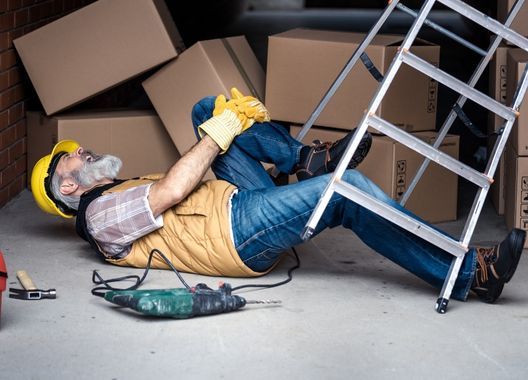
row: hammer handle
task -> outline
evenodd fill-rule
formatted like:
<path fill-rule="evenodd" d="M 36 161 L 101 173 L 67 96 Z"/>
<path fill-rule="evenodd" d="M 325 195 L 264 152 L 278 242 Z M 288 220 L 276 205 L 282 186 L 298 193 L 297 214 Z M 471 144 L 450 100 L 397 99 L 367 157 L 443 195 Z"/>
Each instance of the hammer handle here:
<path fill-rule="evenodd" d="M 26 271 L 22 270 L 16 272 L 16 275 L 23 288 L 27 290 L 36 290 L 37 288 L 33 282 L 31 278 L 27 273 Z"/>

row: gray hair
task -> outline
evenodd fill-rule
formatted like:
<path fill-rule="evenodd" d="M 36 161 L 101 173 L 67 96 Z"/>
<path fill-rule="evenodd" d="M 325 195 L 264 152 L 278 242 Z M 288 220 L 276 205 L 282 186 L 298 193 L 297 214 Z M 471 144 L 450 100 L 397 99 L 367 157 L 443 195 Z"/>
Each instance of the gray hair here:
<path fill-rule="evenodd" d="M 109 155 L 98 156 L 90 152 L 91 156 L 92 155 L 98 158 L 94 161 L 88 161 L 84 162 L 80 169 L 69 172 L 62 176 L 54 172 L 51 179 L 51 191 L 56 200 L 62 202 L 74 210 L 78 210 L 80 200 L 80 196 L 74 195 L 65 195 L 60 192 L 60 187 L 66 178 L 71 178 L 78 184 L 84 187 L 89 188 L 104 178 L 108 178 L 112 179 L 116 178 L 118 173 L 121 168 L 122 164 L 121 160 L 117 157 Z"/>

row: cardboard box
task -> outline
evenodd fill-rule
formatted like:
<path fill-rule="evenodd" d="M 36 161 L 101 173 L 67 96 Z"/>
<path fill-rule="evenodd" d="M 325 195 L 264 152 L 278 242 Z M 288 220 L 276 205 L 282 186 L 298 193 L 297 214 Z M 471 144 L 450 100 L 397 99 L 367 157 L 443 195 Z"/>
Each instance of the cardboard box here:
<path fill-rule="evenodd" d="M 528 62 L 528 52 L 518 48 L 508 49 L 507 64 L 507 104 L 512 104 L 514 94 L 516 90 L 517 84 L 521 77 L 527 62 Z M 525 98 L 519 109 L 519 115 L 514 124 L 509 140 L 512 144 L 518 155 L 523 156 L 528 156 L 528 103 Z"/>
<path fill-rule="evenodd" d="M 507 144 L 505 155 L 505 220 L 508 229 L 515 228 L 519 228 L 528 231 L 528 157 L 524 156 L 518 156 L 513 145 Z M 523 247 L 528 248 L 528 242 Z"/>
<path fill-rule="evenodd" d="M 177 56 L 179 49 L 183 49 L 183 43 L 164 0 L 100 0 L 23 36 L 14 41 L 15 46 L 46 113 L 50 115 L 67 108 L 167 61 Z"/>
<path fill-rule="evenodd" d="M 399 200 L 413 179 L 425 157 L 386 136 L 373 135 L 373 143 L 365 160 L 356 168 L 368 177 L 393 199 Z M 458 176 L 452 172 L 431 161 L 428 168 L 417 185 L 406 205 L 407 208 L 425 220 L 432 223 L 454 220 L 457 218 L 457 204 Z M 324 141 L 334 141 L 343 137 L 347 131 L 317 128 L 311 128 L 303 141 L 307 144 L 316 139 Z M 458 159 L 459 149 L 459 136 L 447 135 L 442 144 L 440 150 Z M 434 142 L 437 132 L 417 132 L 412 134 L 430 144 Z M 296 136 L 301 128 L 293 125 L 290 129 L 291 136 Z"/>
<path fill-rule="evenodd" d="M 247 41 L 242 35 L 228 38 L 201 41 L 195 44 L 181 54 L 178 58 L 167 65 L 143 82 L 143 87 L 166 128 L 175 145 L 182 154 L 189 150 L 197 141 L 192 125 L 191 113 L 193 105 L 204 97 L 224 94 L 229 97 L 231 88 L 236 87 L 245 95 L 252 95 L 264 100 L 265 75 L 263 70 Z M 215 178 L 210 170 L 205 178 Z"/>
<path fill-rule="evenodd" d="M 295 29 L 269 37 L 266 85 L 266 105 L 273 119 L 294 123 L 304 124 L 321 100 L 366 35 L 358 33 L 312 30 L 305 29 Z M 437 95 L 438 82 L 404 64 L 397 74 L 377 111 L 379 116 L 408 131 L 435 130 Z M 352 129 L 356 127 L 375 92 L 379 84 L 359 60 L 329 102 L 315 123 L 316 125 L 344 129 Z M 404 36 L 388 35 L 377 35 L 365 51 L 376 67 L 382 74 L 386 72 Z M 440 47 L 423 41 L 418 42 L 410 51 L 438 67 Z"/>
<path fill-rule="evenodd" d="M 511 28 L 520 34 L 524 36 L 528 36 L 528 4 L 524 3 L 521 9 L 512 23 Z M 504 23 L 512 6 L 513 6 L 516 0 L 498 0 L 497 5 L 497 20 L 502 23 Z"/>
<path fill-rule="evenodd" d="M 489 95 L 496 100 L 506 105 L 507 97 L 507 56 L 509 48 L 505 46 L 499 46 L 493 58 L 490 62 L 489 69 Z M 500 215 L 504 214 L 504 159 L 501 158 L 494 177 L 494 182 L 490 189 L 490 198 L 498 214 Z M 504 120 L 492 112 L 488 112 L 488 134 L 498 131 L 504 125 Z M 488 140 L 488 152 L 491 152 L 496 141 L 495 137 Z"/>
<path fill-rule="evenodd" d="M 27 112 L 28 178 L 29 183 L 34 164 L 43 156 L 50 153 L 53 146 L 59 141 L 65 139 L 72 139 L 79 142 L 81 146 L 99 153 L 106 153 L 115 155 L 122 159 L 123 165 L 119 178 L 130 178 L 151 173 L 166 172 L 179 158 L 179 153 L 170 139 L 160 119 L 154 112 L 126 110 L 110 112 L 89 112 L 66 114 L 47 118 L 42 112 Z"/>

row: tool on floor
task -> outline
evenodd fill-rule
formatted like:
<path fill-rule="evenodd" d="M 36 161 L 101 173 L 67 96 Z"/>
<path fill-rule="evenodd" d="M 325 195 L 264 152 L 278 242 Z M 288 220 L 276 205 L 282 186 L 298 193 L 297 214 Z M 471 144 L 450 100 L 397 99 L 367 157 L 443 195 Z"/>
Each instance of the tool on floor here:
<path fill-rule="evenodd" d="M 0 322 L 1 320 L 2 300 L 3 291 L 5 291 L 6 287 L 6 280 L 8 276 L 6 267 L 2 252 L 0 250 Z"/>
<path fill-rule="evenodd" d="M 55 299 L 56 297 L 56 289 L 51 289 L 45 290 L 37 289 L 31 278 L 27 273 L 28 272 L 22 270 L 15 273 L 17 277 L 24 289 L 20 289 L 12 288 L 9 289 L 10 293 L 9 296 L 10 298 L 26 300 Z"/>
<path fill-rule="evenodd" d="M 243 307 L 247 304 L 276 304 L 281 302 L 269 300 L 250 301 L 240 296 L 231 294 L 231 286 L 225 283 L 219 286 L 218 290 L 214 290 L 202 283 L 200 283 L 190 289 L 184 288 L 144 290 L 125 290 L 109 291 L 105 293 L 104 299 L 120 306 L 130 308 L 146 315 L 182 319 L 215 314 L 231 312 L 239 309 Z"/>
<path fill-rule="evenodd" d="M 145 270 L 142 276 L 130 275 L 106 280 L 101 277 L 96 270 L 93 271 L 92 282 L 98 286 L 92 289 L 92 294 L 101 297 L 110 302 L 120 306 L 129 308 L 149 316 L 166 317 L 177 319 L 185 319 L 200 316 L 231 312 L 239 309 L 248 304 L 281 304 L 279 300 L 247 300 L 241 296 L 232 294 L 233 291 L 248 287 L 269 288 L 282 285 L 292 280 L 292 272 L 299 267 L 299 259 L 295 249 L 293 252 L 298 263 L 288 271 L 288 279 L 274 284 L 259 285 L 255 284 L 244 285 L 233 288 L 228 283 L 222 283 L 217 290 L 210 289 L 206 284 L 200 283 L 193 287 L 188 285 L 178 271 L 161 251 L 154 249 L 150 252 Z M 181 281 L 185 288 L 178 288 L 143 290 L 137 290 L 146 277 L 151 267 L 151 263 L 154 253 L 164 260 Z M 125 289 L 113 288 L 110 283 L 134 279 L 135 284 Z"/>
<path fill-rule="evenodd" d="M 516 0 L 504 24 L 498 22 L 460 0 L 424 0 L 419 12 L 410 11 L 396 0 L 389 0 L 385 10 L 334 81 L 297 136 L 298 141 L 304 137 L 377 33 L 396 7 L 414 17 L 414 21 L 391 64 L 381 80 L 376 91 L 359 123 L 356 131 L 320 198 L 302 233 L 304 241 L 311 237 L 332 195 L 338 193 L 378 214 L 444 250 L 454 256 L 439 297 L 435 306 L 437 312 L 445 314 L 449 299 L 465 255 L 469 250 L 469 245 L 498 164 L 515 121 L 519 114 L 519 108 L 528 87 L 527 65 L 521 78 L 518 82 L 511 105 L 506 106 L 474 88 L 502 40 L 528 51 L 528 39 L 509 28 L 525 1 Z M 425 160 L 400 202 L 403 206 L 431 160 L 479 186 L 463 232 L 458 240 L 372 197 L 341 179 L 361 140 L 369 126 L 424 156 Z M 446 119 L 433 145 L 427 144 L 375 114 L 392 82 L 403 63 L 415 69 L 460 94 L 452 110 Z M 480 172 L 438 150 L 454 121 L 458 117 L 463 120 L 462 107 L 468 99 L 501 117 L 504 122 L 484 172 Z M 412 46 L 423 25 L 427 25 L 469 48 L 483 57 L 469 81 L 465 83 L 413 54 Z M 437 1 L 457 13 L 491 32 L 493 36 L 487 52 L 482 49 L 426 19 Z"/>

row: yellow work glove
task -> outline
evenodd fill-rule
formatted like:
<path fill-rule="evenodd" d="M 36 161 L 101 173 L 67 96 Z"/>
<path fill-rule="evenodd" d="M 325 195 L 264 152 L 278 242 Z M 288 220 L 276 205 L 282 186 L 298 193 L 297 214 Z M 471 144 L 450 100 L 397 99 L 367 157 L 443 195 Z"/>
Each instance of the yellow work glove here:
<path fill-rule="evenodd" d="M 232 100 L 226 101 L 224 96 L 220 94 L 221 100 L 217 105 L 215 102 L 215 110 L 213 111 L 213 115 L 221 113 L 226 107 L 234 112 L 235 112 L 242 123 L 242 132 L 251 127 L 255 121 L 260 122 L 270 121 L 270 117 L 269 113 L 263 104 L 257 98 L 250 96 L 244 96 L 237 88 L 232 88 L 231 90 Z"/>
<path fill-rule="evenodd" d="M 199 126 L 198 130 L 201 137 L 205 134 L 208 134 L 218 145 L 221 149 L 221 154 L 226 152 L 234 138 L 242 132 L 242 123 L 236 113 L 224 106 L 225 99 L 222 95 L 217 97 L 215 104 L 215 111 L 218 103 L 223 109 L 223 111 L 215 115 Z"/>

